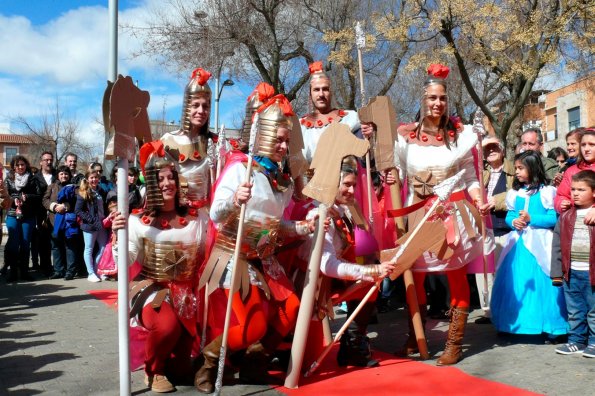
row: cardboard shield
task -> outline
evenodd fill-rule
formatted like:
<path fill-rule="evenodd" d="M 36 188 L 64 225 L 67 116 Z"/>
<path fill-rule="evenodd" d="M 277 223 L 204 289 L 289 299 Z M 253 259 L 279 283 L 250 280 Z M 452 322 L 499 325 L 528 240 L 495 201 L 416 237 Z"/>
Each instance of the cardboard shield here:
<path fill-rule="evenodd" d="M 387 169 L 394 168 L 394 143 L 397 138 L 397 125 L 396 114 L 390 98 L 386 96 L 378 96 L 370 100 L 369 104 L 358 111 L 359 116 L 361 123 L 366 123 L 373 122 L 376 126 L 376 141 L 374 147 L 374 156 L 376 163 L 376 168 L 383 171 Z"/>

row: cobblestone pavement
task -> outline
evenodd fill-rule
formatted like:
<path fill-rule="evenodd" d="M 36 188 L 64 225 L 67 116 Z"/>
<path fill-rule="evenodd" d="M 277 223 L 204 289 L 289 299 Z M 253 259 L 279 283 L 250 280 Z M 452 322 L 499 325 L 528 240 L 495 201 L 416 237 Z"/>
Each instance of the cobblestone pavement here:
<path fill-rule="evenodd" d="M 116 289 L 115 282 L 90 283 L 86 279 L 64 280 L 42 280 L 37 276 L 37 281 L 7 285 L 3 277 L 0 281 L 0 395 L 116 395 L 119 391 L 117 344 L 117 312 L 89 295 L 86 291 L 96 289 Z M 544 344 L 542 337 L 500 337 L 490 325 L 478 325 L 472 322 L 481 314 L 476 309 L 470 316 L 465 342 L 465 359 L 456 366 L 468 374 L 549 395 L 595 395 L 595 359 L 587 359 L 579 355 L 565 356 L 555 354 L 553 345 Z M 405 322 L 403 308 L 378 316 L 380 324 L 370 325 L 373 347 L 390 353 L 405 340 Z M 437 320 L 428 320 L 428 337 L 431 354 L 440 354 L 448 324 Z M 279 393 L 264 386 L 244 386 L 232 382 L 224 387 L 222 394 L 237 395 L 274 395 Z M 150 394 L 143 382 L 143 371 L 132 372 L 132 395 Z M 179 386 L 177 394 L 197 394 L 192 386 Z M 342 323 L 340 318 L 333 323 L 335 330 Z M 435 356 L 426 364 L 435 365 Z"/>

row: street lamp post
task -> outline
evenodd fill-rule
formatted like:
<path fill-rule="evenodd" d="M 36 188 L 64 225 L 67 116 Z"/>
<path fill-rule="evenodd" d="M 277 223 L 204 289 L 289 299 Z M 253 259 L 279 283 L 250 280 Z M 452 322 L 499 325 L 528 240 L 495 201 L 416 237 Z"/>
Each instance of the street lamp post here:
<path fill-rule="evenodd" d="M 215 91 L 216 94 L 215 99 L 215 133 L 218 134 L 219 132 L 219 104 L 222 91 L 225 86 L 231 86 L 235 84 L 231 79 L 227 79 L 220 85 L 220 79 L 221 67 L 219 67 L 216 74 Z"/>

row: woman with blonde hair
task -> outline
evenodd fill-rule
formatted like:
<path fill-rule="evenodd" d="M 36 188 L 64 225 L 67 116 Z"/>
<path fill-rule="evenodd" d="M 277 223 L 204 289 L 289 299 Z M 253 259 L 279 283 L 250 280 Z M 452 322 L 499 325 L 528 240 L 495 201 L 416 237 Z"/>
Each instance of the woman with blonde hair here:
<path fill-rule="evenodd" d="M 107 236 L 102 224 L 104 217 L 104 206 L 103 199 L 99 193 L 98 186 L 100 178 L 100 174 L 96 171 L 89 171 L 81 182 L 79 187 L 75 209 L 76 214 L 80 220 L 80 228 L 83 232 L 84 246 L 85 244 L 83 256 L 88 274 L 88 281 L 93 282 L 100 282 L 101 280 L 96 273 L 96 267 L 99 259 L 107 242 Z M 93 254 L 96 243 L 99 247 L 95 256 Z"/>

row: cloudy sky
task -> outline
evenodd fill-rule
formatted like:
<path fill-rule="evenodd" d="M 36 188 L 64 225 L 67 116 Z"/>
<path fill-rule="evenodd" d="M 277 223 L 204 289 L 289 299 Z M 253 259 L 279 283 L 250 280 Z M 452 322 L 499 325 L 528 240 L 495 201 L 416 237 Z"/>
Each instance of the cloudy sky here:
<path fill-rule="evenodd" d="M 78 120 L 82 128 L 85 139 L 94 139 L 103 129 L 95 120 L 101 119 L 101 99 L 106 86 L 108 68 L 108 0 L 0 0 L 0 93 L 0 132 L 14 131 L 15 126 L 10 120 L 20 116 L 33 120 L 38 116 L 52 114 L 57 100 L 65 117 Z M 155 61 L 145 58 L 134 58 L 130 56 L 141 44 L 138 40 L 126 34 L 119 34 L 118 73 L 132 76 L 142 89 L 150 91 L 151 97 L 149 115 L 151 119 L 179 121 L 183 89 L 191 70 L 185 76 L 175 75 L 159 66 Z M 164 3 L 158 0 L 119 0 L 119 23 L 142 27 L 147 19 L 147 11 Z M 226 88 L 221 98 L 220 123 L 232 124 L 238 117 L 238 100 L 244 101 L 250 88 L 237 84 Z"/>

